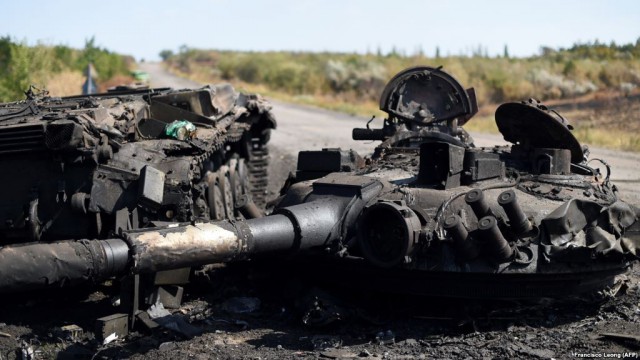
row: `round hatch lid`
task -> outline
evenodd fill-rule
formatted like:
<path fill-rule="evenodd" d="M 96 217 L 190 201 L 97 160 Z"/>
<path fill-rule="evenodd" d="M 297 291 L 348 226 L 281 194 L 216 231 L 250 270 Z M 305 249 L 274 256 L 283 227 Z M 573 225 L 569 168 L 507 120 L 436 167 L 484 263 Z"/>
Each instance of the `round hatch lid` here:
<path fill-rule="evenodd" d="M 571 163 L 581 163 L 583 159 L 583 151 L 581 145 L 571 132 L 573 128 L 566 119 L 553 110 L 550 110 L 533 98 L 527 101 L 506 103 L 498 107 L 495 115 L 496 123 L 505 140 L 515 144 L 519 144 L 529 148 L 548 148 L 567 149 L 571 151 Z"/>
<path fill-rule="evenodd" d="M 406 69 L 394 76 L 386 86 L 382 93 L 380 101 L 380 109 L 389 114 L 407 120 L 425 124 L 458 118 L 458 125 L 462 125 L 477 112 L 476 98 L 473 89 L 465 90 L 456 79 L 438 68 L 420 66 Z"/>

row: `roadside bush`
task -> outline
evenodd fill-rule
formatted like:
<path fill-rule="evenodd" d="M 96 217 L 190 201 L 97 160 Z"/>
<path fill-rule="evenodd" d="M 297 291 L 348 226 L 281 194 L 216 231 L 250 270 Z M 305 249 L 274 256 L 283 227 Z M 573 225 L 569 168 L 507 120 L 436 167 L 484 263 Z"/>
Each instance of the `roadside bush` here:
<path fill-rule="evenodd" d="M 419 65 L 441 66 L 464 85 L 475 88 L 479 105 L 537 97 L 544 100 L 579 96 L 602 89 L 627 92 L 631 91 L 640 85 L 640 40 L 634 44 L 619 45 L 613 44 L 577 44 L 568 49 L 542 48 L 541 55 L 528 58 L 489 57 L 479 52 L 472 56 L 455 56 L 428 58 L 421 53 L 413 56 L 402 55 L 403 51 L 393 51 L 388 54 L 309 53 L 295 52 L 244 52 L 183 49 L 177 54 L 169 57 L 169 64 L 180 69 L 188 69 L 191 74 L 213 74 L 217 77 L 205 81 L 223 80 L 243 82 L 262 86 L 291 95 L 310 95 L 347 102 L 362 103 L 376 102 L 384 86 L 391 76 L 408 67 Z"/>
<path fill-rule="evenodd" d="M 379 96 L 387 80 L 388 80 L 384 66 L 378 63 L 364 59 L 346 62 L 339 60 L 330 59 L 326 62 L 325 71 L 325 76 L 333 91 L 338 93 L 352 91 L 362 98 L 374 100 Z"/>
<path fill-rule="evenodd" d="M 578 82 L 567 78 L 559 74 L 553 74 L 544 69 L 535 69 L 530 72 L 528 76 L 529 80 L 538 87 L 546 98 L 554 98 L 569 97 L 586 94 L 597 90 L 598 88 L 595 84 L 590 81 L 584 81 Z"/>
<path fill-rule="evenodd" d="M 0 101 L 8 101 L 24 99 L 24 93 L 32 84 L 42 89 L 46 88 L 47 82 L 56 74 L 71 71 L 81 71 L 91 62 L 98 71 L 99 81 L 104 81 L 118 74 L 127 74 L 131 59 L 122 56 L 96 46 L 94 38 L 87 40 L 84 50 L 78 50 L 63 46 L 49 46 L 41 44 L 30 46 L 23 42 L 17 42 L 8 37 L 1 37 L 0 42 Z"/>

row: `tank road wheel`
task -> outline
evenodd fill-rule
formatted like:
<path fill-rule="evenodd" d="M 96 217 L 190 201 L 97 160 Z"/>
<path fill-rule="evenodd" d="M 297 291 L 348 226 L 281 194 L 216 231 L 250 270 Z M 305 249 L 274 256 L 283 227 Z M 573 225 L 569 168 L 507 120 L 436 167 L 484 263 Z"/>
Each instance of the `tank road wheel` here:
<path fill-rule="evenodd" d="M 246 164 L 245 159 L 239 159 L 237 166 L 237 173 L 239 181 L 240 188 L 241 190 L 238 194 L 238 196 L 246 195 L 250 195 L 251 191 L 250 190 L 250 184 L 248 176 L 249 172 L 248 168 Z"/>
<path fill-rule="evenodd" d="M 225 218 L 225 208 L 223 194 L 219 185 L 219 174 L 217 173 L 209 172 L 207 175 L 207 199 L 210 210 L 210 218 L 213 220 L 221 220 Z"/>
<path fill-rule="evenodd" d="M 235 218 L 234 212 L 235 208 L 232 190 L 230 178 L 229 167 L 227 166 L 222 166 L 218 171 L 218 186 L 220 189 L 220 193 L 222 194 L 225 212 L 224 213 L 225 217 L 231 219 Z"/>
<path fill-rule="evenodd" d="M 239 162 L 237 158 L 232 158 L 229 162 L 229 177 L 231 188 L 234 206 L 234 213 L 236 217 L 241 216 L 237 206 L 243 193 L 242 183 L 239 174 Z"/>

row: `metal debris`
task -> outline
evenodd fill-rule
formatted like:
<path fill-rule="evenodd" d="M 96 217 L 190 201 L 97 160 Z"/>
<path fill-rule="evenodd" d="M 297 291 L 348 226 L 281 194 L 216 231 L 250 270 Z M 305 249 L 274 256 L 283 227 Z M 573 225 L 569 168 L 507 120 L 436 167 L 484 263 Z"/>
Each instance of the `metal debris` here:
<path fill-rule="evenodd" d="M 115 333 L 111 333 L 111 334 L 104 338 L 103 342 L 101 343 L 104 345 L 110 344 L 112 342 L 118 339 L 118 335 Z"/>
<path fill-rule="evenodd" d="M 321 352 L 320 355 L 322 357 L 332 359 L 347 359 L 354 358 L 358 357 L 358 355 L 348 349 L 343 348 L 341 349 L 329 349 Z"/>
<path fill-rule="evenodd" d="M 313 350 L 318 351 L 325 351 L 329 349 L 338 348 L 342 345 L 342 341 L 340 337 L 328 335 L 316 335 L 312 336 L 310 340 L 313 347 Z"/>
<path fill-rule="evenodd" d="M 378 345 L 390 345 L 395 343 L 395 336 L 394 332 L 390 330 L 385 330 L 387 331 L 382 331 L 378 332 L 375 336 L 375 340 Z"/>
<path fill-rule="evenodd" d="M 20 351 L 21 359 L 24 360 L 35 360 L 36 358 L 36 353 L 33 347 L 29 344 L 23 341 L 21 345 Z"/>
<path fill-rule="evenodd" d="M 73 324 L 69 325 L 63 326 L 60 329 L 66 339 L 72 341 L 76 341 L 80 340 L 83 335 L 83 329 L 77 325 Z"/>
<path fill-rule="evenodd" d="M 202 334 L 202 329 L 196 327 L 188 323 L 182 315 L 172 314 L 167 310 L 165 309 L 162 303 L 156 303 L 150 307 L 147 313 L 152 320 L 161 326 L 167 329 L 183 335 L 184 336 L 189 339 Z"/>

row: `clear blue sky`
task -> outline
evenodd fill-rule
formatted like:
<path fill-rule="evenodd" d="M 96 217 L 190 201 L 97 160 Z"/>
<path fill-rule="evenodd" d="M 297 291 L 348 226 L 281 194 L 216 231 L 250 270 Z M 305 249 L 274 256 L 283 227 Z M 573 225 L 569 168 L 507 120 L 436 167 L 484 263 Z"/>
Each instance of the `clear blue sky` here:
<path fill-rule="evenodd" d="M 162 49 L 178 50 L 181 45 L 199 48 L 245 50 L 287 50 L 361 52 L 381 50 L 385 53 L 394 48 L 410 54 L 420 48 L 431 57 L 439 46 L 442 55 L 467 53 L 481 45 L 490 55 L 501 54 L 506 44 L 511 55 L 522 56 L 536 54 L 541 46 L 568 47 L 574 43 L 596 40 L 620 43 L 635 42 L 640 36 L 640 1 L 634 0 L 487 0 L 436 1 L 384 0 L 181 0 L 177 1 L 69 0 L 21 0 L 5 1 L 0 4 L 0 36 L 7 36 L 30 43 L 61 44 L 82 48 L 86 39 L 94 36 L 98 45 L 117 52 L 151 60 L 158 58 L 158 54 Z"/>

